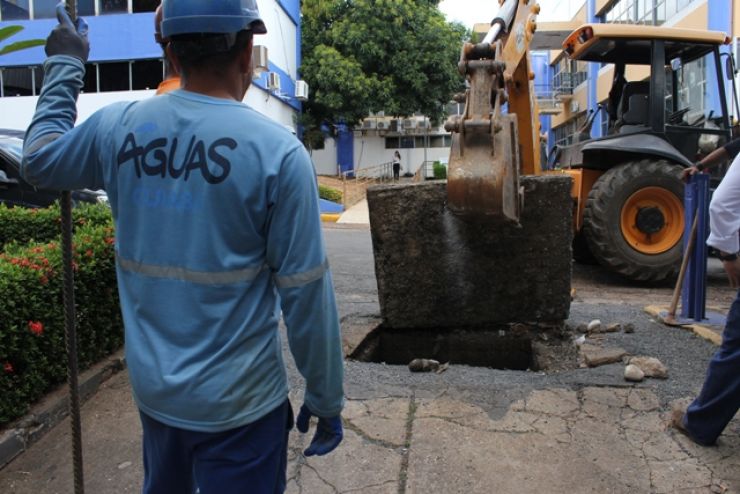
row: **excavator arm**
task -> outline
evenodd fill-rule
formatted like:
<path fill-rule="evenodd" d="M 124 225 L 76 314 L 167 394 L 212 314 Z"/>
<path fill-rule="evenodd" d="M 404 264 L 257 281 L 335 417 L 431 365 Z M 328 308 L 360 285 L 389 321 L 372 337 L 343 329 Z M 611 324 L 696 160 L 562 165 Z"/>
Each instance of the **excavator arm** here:
<path fill-rule="evenodd" d="M 491 219 L 518 223 L 522 200 L 519 184 L 519 174 L 540 174 L 539 119 L 533 85 L 529 48 L 536 26 L 536 16 L 539 12 L 539 5 L 528 0 L 504 0 L 489 32 L 480 44 L 465 43 L 462 49 L 458 69 L 466 77 L 468 88 L 464 95 L 458 95 L 457 99 L 466 101 L 464 113 L 450 118 L 444 127 L 453 134 L 447 186 L 449 209 L 456 214 L 487 217 Z M 508 104 L 508 112 L 502 112 L 503 104 Z"/>

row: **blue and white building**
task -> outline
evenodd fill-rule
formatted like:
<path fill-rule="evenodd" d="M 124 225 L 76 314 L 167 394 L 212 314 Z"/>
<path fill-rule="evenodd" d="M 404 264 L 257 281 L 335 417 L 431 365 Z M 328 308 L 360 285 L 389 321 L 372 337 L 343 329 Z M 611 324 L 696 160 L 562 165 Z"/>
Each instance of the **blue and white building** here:
<path fill-rule="evenodd" d="M 77 0 L 78 15 L 83 16 L 89 25 L 89 38 L 91 47 L 84 87 L 78 103 L 78 123 L 98 109 L 112 102 L 136 100 L 153 96 L 164 72 L 163 53 L 154 39 L 154 12 L 159 0 Z M 255 36 L 255 44 L 267 47 L 268 60 L 267 69 L 256 78 L 244 101 L 257 110 L 288 127 L 295 129 L 295 115 L 301 108 L 301 101 L 307 94 L 305 85 L 299 81 L 298 70 L 300 64 L 300 0 L 256 0 L 269 34 Z M 0 128 L 25 129 L 31 120 L 43 79 L 43 65 L 45 54 L 42 46 L 0 56 Z M 13 42 L 31 39 L 45 39 L 56 24 L 55 9 L 58 0 L 0 0 L 0 28 L 12 25 L 22 26 L 23 30 L 0 44 L 0 48 Z M 296 98 L 296 83 L 300 94 Z"/>

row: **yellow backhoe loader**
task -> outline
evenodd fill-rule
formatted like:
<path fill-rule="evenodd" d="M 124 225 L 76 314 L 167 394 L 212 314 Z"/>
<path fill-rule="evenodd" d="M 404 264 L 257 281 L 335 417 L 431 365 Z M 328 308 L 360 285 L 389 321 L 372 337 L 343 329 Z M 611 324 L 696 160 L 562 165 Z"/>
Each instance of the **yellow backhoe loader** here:
<path fill-rule="evenodd" d="M 547 161 L 554 170 L 543 170 L 540 165 L 539 122 L 529 52 L 540 7 L 526 0 L 505 0 L 483 43 L 464 45 L 459 65 L 468 82 L 464 114 L 450 119 L 445 126 L 453 135 L 448 177 L 448 207 L 457 214 L 489 217 L 497 220 L 517 222 L 524 199 L 519 188 L 519 174 L 568 173 L 573 179 L 573 214 L 576 251 L 586 251 L 606 268 L 633 280 L 660 281 L 674 276 L 680 262 L 684 218 L 681 170 L 729 139 L 731 132 L 725 85 L 734 75 L 734 66 L 723 63 L 720 47 L 730 42 L 724 33 L 659 27 L 606 24 L 586 24 L 569 35 L 562 46 L 571 59 L 603 64 L 614 64 L 614 78 L 607 103 L 608 135 L 591 140 L 586 129 L 573 144 L 552 149 Z M 626 66 L 642 65 L 650 69 L 649 79 L 629 81 L 625 79 Z"/>

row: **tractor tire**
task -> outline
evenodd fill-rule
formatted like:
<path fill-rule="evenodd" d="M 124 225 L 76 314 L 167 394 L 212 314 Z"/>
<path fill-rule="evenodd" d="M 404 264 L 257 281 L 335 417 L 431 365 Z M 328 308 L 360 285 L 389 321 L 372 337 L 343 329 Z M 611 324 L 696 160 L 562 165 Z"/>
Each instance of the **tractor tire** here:
<path fill-rule="evenodd" d="M 663 160 L 644 159 L 616 166 L 605 173 L 597 180 L 588 196 L 584 210 L 583 232 L 590 251 L 599 263 L 612 271 L 632 280 L 648 282 L 659 282 L 675 277 L 681 262 L 684 222 L 683 194 L 684 186 L 680 178 L 682 167 Z"/>

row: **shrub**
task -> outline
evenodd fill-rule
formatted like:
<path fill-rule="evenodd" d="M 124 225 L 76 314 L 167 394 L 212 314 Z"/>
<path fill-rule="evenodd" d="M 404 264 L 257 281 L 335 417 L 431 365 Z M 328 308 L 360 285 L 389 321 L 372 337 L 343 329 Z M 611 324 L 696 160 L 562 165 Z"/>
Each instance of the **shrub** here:
<path fill-rule="evenodd" d="M 433 171 L 434 179 L 447 179 L 447 166 L 438 161 L 433 162 Z"/>
<path fill-rule="evenodd" d="M 20 234 L 28 236 L 34 225 L 37 229 L 32 238 L 56 234 L 55 240 L 24 245 L 10 241 L 0 257 L 0 347 L 0 425 L 24 414 L 33 402 L 66 379 L 66 351 L 64 341 L 64 320 L 62 288 L 62 257 L 58 239 L 58 225 L 54 211 L 41 210 L 34 211 L 16 208 L 0 212 L 5 219 L 18 215 L 13 221 Z M 79 361 L 81 370 L 86 368 L 119 348 L 123 342 L 123 328 L 120 313 L 116 283 L 113 231 L 110 216 L 96 207 L 91 209 L 78 208 L 75 212 L 76 231 L 73 239 L 74 249 L 75 295 Z M 53 224 L 53 229 L 38 221 L 39 216 Z"/>
<path fill-rule="evenodd" d="M 334 202 L 341 203 L 342 201 L 342 192 L 336 189 L 323 185 L 319 185 L 319 196 L 320 198 Z"/>
<path fill-rule="evenodd" d="M 47 242 L 59 237 L 60 233 L 61 213 L 60 207 L 58 203 L 48 208 L 32 209 L 15 207 L 10 208 L 0 203 L 0 250 L 7 243 L 12 242 L 23 244 L 33 241 L 40 242 Z M 101 204 L 83 204 L 73 209 L 73 222 L 75 227 L 85 225 L 110 225 L 112 220 L 109 206 Z"/>

